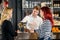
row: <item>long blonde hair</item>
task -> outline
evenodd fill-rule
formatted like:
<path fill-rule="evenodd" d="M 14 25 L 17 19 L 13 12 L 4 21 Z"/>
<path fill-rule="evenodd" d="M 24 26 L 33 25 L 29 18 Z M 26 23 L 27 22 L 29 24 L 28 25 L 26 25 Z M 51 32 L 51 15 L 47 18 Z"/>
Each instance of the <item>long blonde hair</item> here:
<path fill-rule="evenodd" d="M 1 14 L 1 21 L 0 19 L 1 23 L 1 25 L 3 21 L 7 19 L 7 17 L 12 13 L 10 13 L 12 10 L 12 8 L 9 8 L 7 6 Z"/>

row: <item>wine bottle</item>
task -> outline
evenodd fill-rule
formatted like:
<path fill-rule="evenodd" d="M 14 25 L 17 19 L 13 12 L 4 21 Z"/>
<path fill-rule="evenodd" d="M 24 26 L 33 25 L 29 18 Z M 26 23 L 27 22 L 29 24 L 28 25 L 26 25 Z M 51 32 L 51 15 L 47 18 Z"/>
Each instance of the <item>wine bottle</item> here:
<path fill-rule="evenodd" d="M 59 2 L 59 6 L 60 8 L 60 4 Z"/>
<path fill-rule="evenodd" d="M 53 4 L 55 8 L 55 6 L 57 5 Z"/>

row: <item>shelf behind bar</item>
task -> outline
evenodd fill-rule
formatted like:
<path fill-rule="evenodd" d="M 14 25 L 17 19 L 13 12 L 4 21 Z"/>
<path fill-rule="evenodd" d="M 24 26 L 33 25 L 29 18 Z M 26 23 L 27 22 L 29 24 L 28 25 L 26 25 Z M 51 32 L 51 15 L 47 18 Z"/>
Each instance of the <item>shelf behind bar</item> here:
<path fill-rule="evenodd" d="M 52 7 L 55 8 L 60 8 L 60 7 Z"/>
<path fill-rule="evenodd" d="M 51 32 L 55 34 L 60 34 L 60 32 Z"/>
<path fill-rule="evenodd" d="M 60 25 L 54 25 L 54 27 L 59 27 L 60 29 Z"/>

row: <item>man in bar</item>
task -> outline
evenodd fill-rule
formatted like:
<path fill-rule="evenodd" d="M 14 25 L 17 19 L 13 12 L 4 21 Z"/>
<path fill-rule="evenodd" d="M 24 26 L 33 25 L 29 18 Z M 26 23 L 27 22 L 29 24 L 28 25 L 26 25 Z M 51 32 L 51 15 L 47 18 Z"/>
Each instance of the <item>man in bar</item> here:
<path fill-rule="evenodd" d="M 26 26 L 28 30 L 32 33 L 34 33 L 34 31 L 38 32 L 39 31 L 35 31 L 39 29 L 39 25 L 41 25 L 43 21 L 42 22 L 42 18 L 38 16 L 39 12 L 39 9 L 41 9 L 37 6 L 35 6 L 32 11 L 31 15 L 25 17 L 22 21 L 23 22 L 27 22 Z"/>

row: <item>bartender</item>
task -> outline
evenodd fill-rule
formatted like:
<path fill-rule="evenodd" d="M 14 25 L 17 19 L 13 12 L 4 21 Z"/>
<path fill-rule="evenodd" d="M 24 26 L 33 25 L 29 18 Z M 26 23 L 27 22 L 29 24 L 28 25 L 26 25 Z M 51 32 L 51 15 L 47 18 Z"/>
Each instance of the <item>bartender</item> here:
<path fill-rule="evenodd" d="M 43 22 L 41 17 L 38 16 L 39 11 L 39 7 L 37 6 L 35 6 L 32 11 L 31 15 L 26 16 L 22 21 L 23 22 L 27 22 L 26 26 L 28 30 L 32 33 L 34 33 L 34 29 L 35 30 L 39 29 L 39 27 L 42 23 Z"/>

